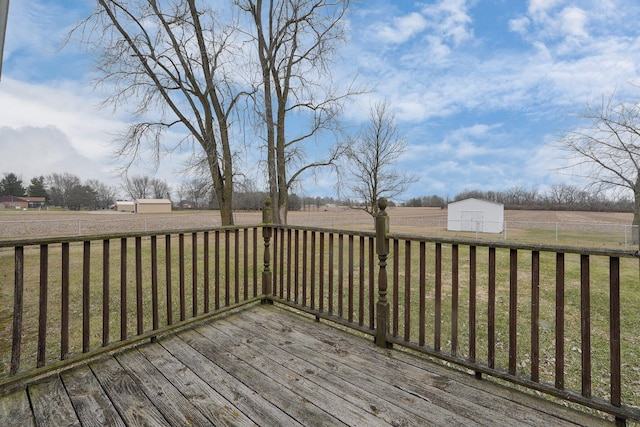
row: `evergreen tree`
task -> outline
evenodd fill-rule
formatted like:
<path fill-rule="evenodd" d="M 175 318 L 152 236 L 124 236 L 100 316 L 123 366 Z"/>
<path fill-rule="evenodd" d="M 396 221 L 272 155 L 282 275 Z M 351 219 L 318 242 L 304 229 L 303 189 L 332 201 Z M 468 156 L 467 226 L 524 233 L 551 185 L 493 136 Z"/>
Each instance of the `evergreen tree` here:
<path fill-rule="evenodd" d="M 31 183 L 27 189 L 27 195 L 31 197 L 43 197 L 48 198 L 48 195 L 46 191 L 45 184 L 45 180 L 44 176 L 39 176 L 41 177 L 36 177 L 31 179 Z"/>
<path fill-rule="evenodd" d="M 26 193 L 25 189 L 22 184 L 22 180 L 18 176 L 13 173 L 7 173 L 4 177 L 0 182 L 0 195 L 20 196 L 24 196 Z"/>

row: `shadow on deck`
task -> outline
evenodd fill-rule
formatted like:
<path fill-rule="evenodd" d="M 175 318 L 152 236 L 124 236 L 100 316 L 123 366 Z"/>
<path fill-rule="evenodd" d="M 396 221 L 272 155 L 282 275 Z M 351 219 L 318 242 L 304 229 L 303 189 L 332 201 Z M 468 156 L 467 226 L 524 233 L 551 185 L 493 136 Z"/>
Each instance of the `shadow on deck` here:
<path fill-rule="evenodd" d="M 264 305 L 249 308 L 160 338 L 156 341 L 91 361 L 29 385 L 25 388 L 0 398 L 0 425 L 258 425 L 267 426 L 390 425 L 397 426 L 442 425 L 538 426 L 609 425 L 601 419 L 465 374 L 402 351 L 379 348 L 368 340 L 281 308 Z"/>

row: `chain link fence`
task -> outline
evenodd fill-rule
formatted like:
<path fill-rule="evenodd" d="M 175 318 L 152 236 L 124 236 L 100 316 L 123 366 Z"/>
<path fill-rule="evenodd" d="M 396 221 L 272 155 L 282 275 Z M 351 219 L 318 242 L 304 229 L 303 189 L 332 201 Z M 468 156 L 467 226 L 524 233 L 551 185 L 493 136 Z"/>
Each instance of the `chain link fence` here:
<path fill-rule="evenodd" d="M 456 226 L 462 231 L 450 231 L 447 219 L 436 219 L 418 215 L 412 216 L 390 215 L 391 232 L 440 237 L 457 237 L 493 241 L 499 240 L 535 243 L 583 246 L 632 247 L 638 244 L 634 239 L 634 228 L 638 234 L 637 227 L 629 224 L 594 222 L 561 222 L 506 221 L 501 224 L 502 233 L 486 233 L 482 231 L 490 223 L 470 222 Z M 25 238 L 47 236 L 67 236 L 105 234 L 124 232 L 139 232 L 217 227 L 221 225 L 219 212 L 202 212 L 190 214 L 154 215 L 127 214 L 97 215 L 82 215 L 75 218 L 63 217 L 59 218 L 45 217 L 41 219 L 0 219 L 0 239 Z M 315 215 L 308 212 L 301 214 L 290 214 L 288 224 L 294 225 L 335 229 L 373 231 L 373 219 L 367 212 L 350 210 L 342 213 Z M 234 212 L 234 220 L 237 225 L 257 224 L 261 222 L 261 212 Z"/>
<path fill-rule="evenodd" d="M 475 221 L 471 222 L 452 224 L 447 220 L 421 220 L 417 218 L 395 218 L 392 222 L 396 227 L 396 231 L 400 232 L 404 229 L 412 230 L 421 226 L 428 234 L 440 237 L 460 237 L 494 241 L 499 240 L 533 243 L 584 246 L 629 247 L 638 245 L 637 240 L 633 237 L 638 235 L 638 227 L 628 224 L 593 222 L 560 222 L 506 221 L 500 223 Z M 483 232 L 483 230 L 497 228 L 503 230 L 498 233 Z"/>
<path fill-rule="evenodd" d="M 158 216 L 153 215 L 145 216 L 130 214 L 119 214 L 117 215 L 96 215 L 94 219 L 84 216 L 76 218 L 5 220 L 0 220 L 0 239 L 25 238 L 52 236 L 71 236 L 105 234 L 125 232 L 140 232 L 215 227 L 220 225 L 219 215 L 214 214 L 206 215 L 202 214 L 184 215 Z"/>

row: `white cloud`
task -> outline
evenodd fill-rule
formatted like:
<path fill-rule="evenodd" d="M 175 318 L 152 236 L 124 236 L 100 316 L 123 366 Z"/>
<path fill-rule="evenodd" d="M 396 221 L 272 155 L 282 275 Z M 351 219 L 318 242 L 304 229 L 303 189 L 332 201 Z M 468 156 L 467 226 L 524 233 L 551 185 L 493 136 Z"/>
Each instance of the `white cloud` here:
<path fill-rule="evenodd" d="M 99 101 L 91 91 L 79 84 L 60 83 L 45 85 L 26 83 L 7 78 L 0 84 L 0 126 L 8 126 L 14 128 L 28 126 L 44 128 L 53 126 L 68 135 L 71 145 L 82 155 L 92 159 L 102 158 L 110 152 L 109 143 L 112 137 L 111 133 L 115 133 L 122 129 L 122 125 L 109 111 L 101 110 L 96 107 Z"/>
<path fill-rule="evenodd" d="M 79 46 L 71 44 L 64 48 L 64 42 L 69 32 L 77 22 L 89 13 L 87 4 L 69 7 L 63 2 L 48 0 L 34 0 L 27 2 L 12 2 L 10 6 L 4 52 L 3 81 L 5 76 L 11 76 L 17 79 L 41 78 L 45 75 L 53 76 L 57 74 L 59 70 L 64 69 L 67 75 L 84 71 L 74 60 L 79 50 Z"/>
<path fill-rule="evenodd" d="M 15 128 L 5 127 L 0 127 L 0 173 L 6 173 L 13 172 L 22 177 L 23 183 L 28 182 L 31 178 L 43 175 L 68 172 L 79 176 L 84 179 L 95 177 L 105 181 L 104 176 L 109 174 L 105 166 L 80 154 L 72 145 L 67 135 L 55 126 L 43 127 L 24 126 Z"/>
<path fill-rule="evenodd" d="M 512 31 L 517 33 L 521 35 L 526 35 L 526 34 L 531 23 L 530 19 L 524 16 L 522 17 L 516 18 L 509 21 L 509 29 Z"/>
<path fill-rule="evenodd" d="M 585 28 L 588 22 L 587 14 L 584 10 L 577 7 L 567 7 L 561 11 L 560 16 L 561 26 L 568 34 L 568 35 L 580 37 L 587 37 L 588 34 Z"/>
<path fill-rule="evenodd" d="M 468 12 L 468 8 L 465 0 L 440 0 L 434 3 L 418 5 L 420 10 L 396 16 L 391 15 L 394 9 L 385 9 L 383 13 L 370 13 L 364 19 L 369 23 L 363 32 L 388 44 L 401 46 L 393 46 L 395 52 L 406 43 L 413 39 L 417 39 L 417 35 L 424 34 L 422 38 L 416 43 L 422 50 L 426 50 L 431 57 L 446 58 L 451 51 L 451 47 L 456 47 L 473 38 L 473 32 L 471 28 L 472 20 Z M 425 49 L 424 42 L 429 46 Z"/>
<path fill-rule="evenodd" d="M 429 23 L 433 33 L 437 35 L 441 35 L 446 40 L 457 46 L 473 37 L 473 32 L 469 27 L 472 22 L 472 20 L 468 13 L 466 0 L 441 0 L 432 4 L 425 4 L 422 8 L 422 13 L 431 20 Z"/>
<path fill-rule="evenodd" d="M 560 0 L 530 0 L 529 4 L 528 11 L 531 15 L 538 15 L 547 13 L 551 9 L 560 3 Z"/>
<path fill-rule="evenodd" d="M 55 172 L 67 172 L 77 175 L 82 179 L 94 178 L 115 185 L 121 182 L 118 172 L 124 164 L 124 160 L 119 161 L 113 157 L 115 147 L 113 143 L 116 134 L 127 127 L 126 119 L 114 115 L 111 110 L 98 109 L 99 97 L 84 85 L 65 82 L 51 83 L 47 85 L 25 83 L 4 77 L 0 85 L 0 172 L 14 172 L 26 179 Z M 145 154 L 142 162 L 135 163 L 130 170 L 130 175 L 142 174 L 154 175 L 167 181 L 174 186 L 182 178 L 175 173 L 183 168 L 191 154 L 190 150 L 179 150 L 173 153 L 163 153 L 157 172 L 151 160 L 153 156 Z M 179 141 L 184 136 L 169 132 L 165 137 L 164 142 Z"/>
<path fill-rule="evenodd" d="M 426 28 L 427 22 L 421 14 L 415 12 L 405 16 L 399 17 L 393 19 L 393 25 L 383 25 L 380 29 L 378 36 L 384 41 L 395 43 L 403 43 L 422 31 Z"/>

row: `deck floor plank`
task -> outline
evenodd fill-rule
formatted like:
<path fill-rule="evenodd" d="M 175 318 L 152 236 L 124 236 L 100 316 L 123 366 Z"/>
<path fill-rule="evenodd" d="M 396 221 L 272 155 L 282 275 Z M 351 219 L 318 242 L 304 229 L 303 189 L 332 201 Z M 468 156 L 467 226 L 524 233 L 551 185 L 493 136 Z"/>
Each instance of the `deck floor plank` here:
<path fill-rule="evenodd" d="M 267 377 L 259 369 L 244 361 L 234 354 L 227 350 L 218 346 L 200 333 L 195 331 L 187 331 L 179 334 L 188 344 L 203 354 L 212 362 L 224 369 L 238 380 L 260 394 L 268 401 L 289 413 L 293 417 L 307 425 L 346 425 L 308 400 L 311 396 L 301 396 L 292 391 L 289 387 L 284 387 L 274 378 Z"/>
<path fill-rule="evenodd" d="M 60 377 L 53 377 L 55 378 L 40 382 L 35 384 L 29 388 L 29 395 L 35 418 L 38 426 L 67 427 L 81 426 L 80 422 Z"/>
<path fill-rule="evenodd" d="M 200 378 L 205 382 L 215 388 L 218 393 L 234 405 L 257 425 L 286 425 L 297 426 L 302 425 L 284 411 L 274 405 L 262 395 L 238 380 L 220 367 L 214 364 L 201 353 L 191 347 L 181 338 L 175 336 L 161 340 L 159 343 L 176 358 L 187 366 Z"/>
<path fill-rule="evenodd" d="M 277 310 L 266 310 L 257 317 L 253 311 L 240 312 L 235 324 L 241 324 L 243 318 L 249 319 L 254 329 L 260 325 L 267 327 L 270 335 L 277 334 L 287 336 L 283 340 L 294 346 L 307 345 L 310 352 L 330 357 L 338 364 L 346 363 L 384 381 L 405 389 L 411 384 L 416 394 L 422 394 L 430 383 L 439 390 L 435 397 L 448 394 L 444 403 L 447 406 L 463 397 L 462 408 L 457 408 L 456 413 L 464 413 L 474 405 L 483 406 L 492 411 L 494 423 L 498 423 L 501 416 L 508 425 L 513 425 L 514 421 L 536 426 L 553 424 L 558 425 L 611 426 L 610 422 L 565 407 L 489 381 L 479 381 L 472 376 L 436 363 L 425 363 L 425 359 L 397 350 L 381 350 L 365 340 L 353 340 L 347 335 L 335 334 L 334 328 L 328 325 L 322 326 L 308 318 L 306 324 L 296 317 L 295 323 L 291 322 L 291 318 L 279 316 Z M 377 361 L 384 361 L 383 370 Z M 476 420 L 474 414 L 467 414 L 470 418 Z M 357 352 L 348 350 L 356 348 Z"/>
<path fill-rule="evenodd" d="M 99 381 L 101 386 L 105 391 L 127 425 L 154 425 L 161 426 L 170 425 L 161 413 L 146 396 L 136 383 L 114 357 L 90 364 L 90 366 Z"/>
<path fill-rule="evenodd" d="M 231 337 L 236 336 L 250 337 L 247 343 L 253 350 L 273 359 L 285 361 L 286 367 L 332 393 L 339 396 L 358 406 L 361 410 L 373 413 L 390 424 L 399 426 L 440 422 L 452 425 L 461 425 L 468 421 L 454 413 L 444 410 L 435 410 L 430 406 L 423 405 L 420 398 L 401 391 L 370 376 L 357 376 L 357 371 L 328 362 L 327 358 L 314 351 L 289 353 L 271 340 L 264 338 L 270 335 L 260 333 L 262 329 L 255 323 L 237 324 L 234 318 L 234 322 L 217 322 L 210 325 Z"/>
<path fill-rule="evenodd" d="M 286 320 L 277 323 L 261 321 L 250 316 L 240 316 L 234 323 L 249 328 L 267 328 L 271 336 L 280 335 L 279 341 L 292 352 L 313 360 L 318 364 L 326 364 L 328 359 L 334 368 L 340 370 L 340 376 L 355 382 L 360 387 L 367 387 L 367 378 L 377 378 L 376 384 L 372 389 L 384 395 L 394 389 L 399 393 L 419 399 L 424 413 L 433 412 L 439 420 L 449 419 L 457 424 L 462 420 L 473 420 L 474 425 L 501 426 L 513 426 L 513 418 L 496 414 L 497 407 L 490 408 L 474 403 L 459 396 L 443 392 L 442 386 L 449 378 L 424 371 L 411 371 L 409 366 L 401 366 L 397 369 L 390 370 L 387 364 L 387 354 L 392 350 L 380 349 L 370 344 L 362 347 L 344 342 L 339 342 L 332 338 L 326 337 L 317 338 L 311 335 L 311 329 L 326 329 L 327 325 L 312 323 L 306 325 L 309 329 L 302 329 L 303 325 L 297 325 L 295 331 Z M 245 318 L 247 323 L 241 323 Z"/>
<path fill-rule="evenodd" d="M 255 306 L 161 337 L 156 341 L 101 357 L 30 384 L 22 384 L 25 388 L 0 396 L 0 425 L 36 425 L 75 426 L 120 425 L 181 426 L 185 425 L 264 426 L 343 426 L 347 425 L 382 426 L 608 426 L 612 423 L 487 380 L 476 380 L 473 375 L 441 365 L 405 351 L 375 347 L 370 337 L 362 338 L 323 322 L 274 306 Z"/>
<path fill-rule="evenodd" d="M 25 389 L 21 389 L 0 398 L 0 426 L 8 426 L 12 425 L 28 427 L 35 426 L 35 421 L 33 413 L 30 406 L 29 398 Z"/>
<path fill-rule="evenodd" d="M 184 397 L 216 426 L 255 426 L 254 422 L 229 401 L 222 396 L 212 387 L 181 362 L 175 358 L 162 346 L 140 348 L 141 353 L 179 390 Z"/>
<path fill-rule="evenodd" d="M 95 377 L 89 367 L 85 365 L 73 370 L 62 372 L 61 377 L 65 387 L 81 423 L 85 427 L 94 427 L 106 426 L 123 427 L 126 425 L 120 416 Z"/>
<path fill-rule="evenodd" d="M 389 425 L 386 421 L 382 420 L 371 410 L 369 405 L 364 408 L 356 406 L 351 399 L 345 399 L 344 392 L 341 396 L 332 392 L 321 384 L 308 380 L 304 373 L 299 374 L 290 366 L 295 363 L 295 358 L 291 357 L 279 359 L 256 350 L 250 345 L 242 344 L 248 340 L 252 345 L 255 340 L 251 333 L 238 335 L 245 337 L 242 341 L 236 339 L 226 334 L 227 327 L 231 326 L 229 321 L 220 321 L 216 328 L 211 324 L 202 327 L 197 330 L 210 340 L 215 340 L 215 344 L 230 351 L 240 359 L 258 368 L 262 375 L 270 374 L 280 386 L 288 389 L 297 396 L 296 401 L 303 402 L 302 407 L 312 404 L 350 426 L 359 425 L 375 426 L 380 425 Z M 338 407 L 342 409 L 338 412 L 333 411 Z"/>
<path fill-rule="evenodd" d="M 185 425 L 204 426 L 211 425 L 212 421 L 208 419 L 190 402 L 180 392 L 163 374 L 136 349 L 116 356 L 117 360 L 153 404 L 171 425 Z"/>

